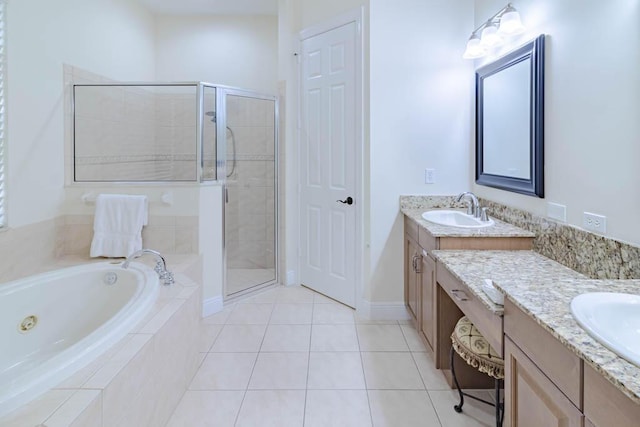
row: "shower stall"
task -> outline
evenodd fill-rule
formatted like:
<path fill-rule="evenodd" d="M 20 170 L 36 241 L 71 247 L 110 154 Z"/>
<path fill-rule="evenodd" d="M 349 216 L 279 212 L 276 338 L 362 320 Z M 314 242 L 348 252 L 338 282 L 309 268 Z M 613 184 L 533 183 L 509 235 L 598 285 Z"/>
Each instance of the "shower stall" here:
<path fill-rule="evenodd" d="M 227 298 L 238 296 L 278 281 L 277 260 L 277 175 L 278 105 L 276 97 L 236 88 L 200 82 L 172 83 L 110 83 L 74 84 L 72 92 L 73 164 L 73 181 L 79 183 L 175 183 L 186 185 L 218 184 L 223 186 L 224 208 L 224 293 Z"/>

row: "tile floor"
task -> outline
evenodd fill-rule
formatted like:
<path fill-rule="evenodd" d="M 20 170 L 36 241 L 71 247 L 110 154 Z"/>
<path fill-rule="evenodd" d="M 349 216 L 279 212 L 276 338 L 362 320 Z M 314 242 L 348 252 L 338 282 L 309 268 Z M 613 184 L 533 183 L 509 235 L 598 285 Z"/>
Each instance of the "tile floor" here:
<path fill-rule="evenodd" d="M 358 318 L 353 310 L 303 287 L 279 287 L 254 296 L 205 319 L 200 345 L 202 364 L 168 423 L 167 427 L 234 426 L 336 426 L 469 427 L 494 425 L 493 408 L 467 399 L 462 415 L 452 410 L 458 395 L 449 389 L 441 373 L 433 367 L 432 355 L 423 345 L 414 329 L 407 322 L 387 321 L 369 321 Z M 478 391 L 479 395 L 491 400 L 492 392 Z"/>
<path fill-rule="evenodd" d="M 227 287 L 226 291 L 228 295 L 243 291 L 260 284 L 266 283 L 275 280 L 275 269 L 263 269 L 259 268 L 251 269 L 229 268 L 227 271 Z"/>

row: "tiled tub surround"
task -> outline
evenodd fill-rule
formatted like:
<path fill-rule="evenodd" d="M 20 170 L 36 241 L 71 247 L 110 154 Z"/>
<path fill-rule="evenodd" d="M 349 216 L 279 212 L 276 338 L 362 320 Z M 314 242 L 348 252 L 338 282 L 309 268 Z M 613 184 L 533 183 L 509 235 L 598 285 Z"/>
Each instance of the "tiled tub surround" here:
<path fill-rule="evenodd" d="M 201 298 L 200 285 L 188 276 L 200 262 L 197 256 L 185 257 L 170 257 L 168 265 L 176 274 L 176 283 L 169 287 L 161 286 L 157 302 L 145 319 L 124 338 L 96 360 L 39 398 L 0 420 L 0 427 L 31 427 L 42 424 L 49 426 L 117 426 L 121 427 L 158 426 L 164 425 L 182 396 L 201 361 L 198 352 L 198 344 L 200 337 L 200 318 Z M 77 258 L 61 260 L 60 265 L 78 262 Z"/>
<path fill-rule="evenodd" d="M 63 225 L 65 220 L 61 217 L 54 219 L 40 222 L 21 227 L 7 229 L 0 232 L 0 279 L 0 284 L 43 271 L 44 267 L 53 263 L 62 249 L 64 236 L 59 231 Z"/>
<path fill-rule="evenodd" d="M 49 270 L 62 256 L 88 256 L 93 234 L 93 215 L 63 215 L 50 220 L 15 228 L 11 228 L 0 232 L 0 267 L 0 284 L 5 282 Z M 149 224 L 143 228 L 143 247 L 155 249 L 164 254 L 198 254 L 198 216 L 149 216 Z"/>
<path fill-rule="evenodd" d="M 457 250 L 437 250 L 432 252 L 438 262 L 444 265 L 450 272 L 473 292 L 482 302 L 488 310 L 495 314 L 503 314 L 504 310 L 503 306 L 494 304 L 482 290 L 482 286 L 485 279 L 490 279 L 494 281 L 502 281 L 516 279 L 523 283 L 545 280 L 582 279 L 588 278 L 552 260 L 532 251 L 497 251 L 485 250 L 479 251 Z"/>
<path fill-rule="evenodd" d="M 535 237 L 533 243 L 535 251 L 593 279 L 640 279 L 640 247 L 633 246 L 616 240 L 594 234 L 576 227 L 558 222 L 488 200 L 480 199 L 481 206 L 488 208 L 489 215 L 494 219 L 502 220 L 533 233 Z M 423 211 L 428 209 L 462 207 L 454 203 L 455 198 L 451 196 L 400 196 L 400 206 L 402 211 L 415 209 Z"/>
<path fill-rule="evenodd" d="M 142 230 L 143 247 L 151 248 L 165 254 L 194 254 L 198 252 L 198 216 L 166 216 L 150 215 L 148 223 Z M 59 218 L 62 224 L 58 230 L 60 234 L 59 239 L 60 243 L 58 255 L 62 256 L 73 255 L 84 256 L 89 254 L 93 232 L 94 215 L 66 215 Z"/>

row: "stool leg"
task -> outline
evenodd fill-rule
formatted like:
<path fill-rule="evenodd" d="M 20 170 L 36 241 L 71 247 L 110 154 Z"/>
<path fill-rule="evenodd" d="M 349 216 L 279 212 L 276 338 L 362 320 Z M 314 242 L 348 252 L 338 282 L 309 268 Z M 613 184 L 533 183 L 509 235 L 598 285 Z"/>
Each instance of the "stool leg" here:
<path fill-rule="evenodd" d="M 502 427 L 503 425 L 504 418 L 505 414 L 505 400 L 503 395 L 503 398 L 501 402 L 499 400 L 498 403 L 500 407 L 500 418 L 499 422 L 498 427 Z M 504 386 L 504 380 L 500 380 L 502 385 Z"/>
<path fill-rule="evenodd" d="M 460 402 L 458 405 L 454 405 L 454 409 L 457 413 L 461 413 L 462 411 L 462 407 L 464 403 L 464 396 L 462 391 L 460 387 L 455 373 L 454 362 L 454 351 L 453 346 L 450 351 L 450 366 L 453 378 L 455 385 L 460 397 Z"/>
<path fill-rule="evenodd" d="M 495 404 L 496 409 L 495 413 L 496 421 L 496 427 L 501 427 L 502 423 L 501 421 L 500 398 L 500 380 L 496 378 L 495 383 L 495 394 L 496 406 Z"/>

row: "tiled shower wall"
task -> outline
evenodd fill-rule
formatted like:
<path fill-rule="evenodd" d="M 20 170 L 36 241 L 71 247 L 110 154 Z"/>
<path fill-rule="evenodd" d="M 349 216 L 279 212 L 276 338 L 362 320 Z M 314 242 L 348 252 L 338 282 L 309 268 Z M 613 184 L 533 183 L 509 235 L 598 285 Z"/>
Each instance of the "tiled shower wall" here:
<path fill-rule="evenodd" d="M 275 268 L 275 114 L 275 105 L 273 101 L 233 96 L 228 96 L 227 101 L 227 124 L 231 129 L 235 137 L 236 151 L 236 167 L 232 174 L 233 153 L 231 132 L 227 130 L 227 164 L 229 200 L 226 211 L 227 268 Z"/>
<path fill-rule="evenodd" d="M 76 181 L 194 181 L 197 175 L 196 162 L 196 87 L 95 86 L 91 87 L 77 87 L 75 93 L 75 122 L 76 142 L 75 147 Z M 114 83 L 103 77 L 65 64 L 64 75 L 68 91 L 72 90 L 71 84 Z M 69 102 L 66 125 L 71 128 L 74 124 Z M 67 136 L 71 138 L 74 133 L 68 132 Z M 215 146 L 215 141 L 210 145 Z"/>

